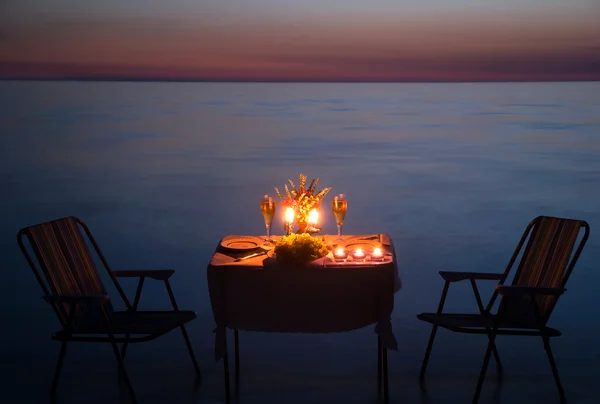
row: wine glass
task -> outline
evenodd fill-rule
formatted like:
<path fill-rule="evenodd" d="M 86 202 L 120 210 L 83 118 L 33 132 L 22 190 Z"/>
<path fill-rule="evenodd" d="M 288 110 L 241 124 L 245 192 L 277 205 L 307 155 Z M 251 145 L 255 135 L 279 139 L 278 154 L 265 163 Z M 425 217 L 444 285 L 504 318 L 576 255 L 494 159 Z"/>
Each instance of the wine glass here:
<path fill-rule="evenodd" d="M 335 219 L 337 225 L 338 233 L 338 240 L 340 240 L 342 236 L 342 228 L 347 208 L 347 202 L 344 194 L 339 194 L 334 197 L 332 201 L 332 209 Z"/>
<path fill-rule="evenodd" d="M 273 198 L 268 195 L 264 195 L 260 205 L 266 228 L 267 236 L 266 241 L 271 242 L 271 226 L 276 209 L 276 203 Z"/>

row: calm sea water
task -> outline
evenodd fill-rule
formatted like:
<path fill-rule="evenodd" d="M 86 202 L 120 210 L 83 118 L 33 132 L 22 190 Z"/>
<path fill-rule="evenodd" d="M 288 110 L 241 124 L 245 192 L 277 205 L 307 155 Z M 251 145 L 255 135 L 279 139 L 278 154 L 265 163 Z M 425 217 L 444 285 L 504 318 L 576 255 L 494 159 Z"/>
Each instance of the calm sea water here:
<path fill-rule="evenodd" d="M 348 233 L 386 232 L 394 239 L 404 288 L 397 294 L 392 322 L 401 349 L 389 355 L 393 399 L 418 400 L 415 383 L 430 328 L 415 317 L 418 312 L 435 310 L 443 285 L 438 270 L 502 271 L 527 223 L 540 213 L 588 220 L 593 232 L 550 323 L 565 333 L 553 346 L 567 392 L 574 402 L 593 402 L 593 388 L 585 385 L 600 375 L 600 302 L 598 298 L 600 247 L 600 94 L 600 83 L 389 84 L 288 84 L 0 82 L 0 178 L 3 190 L 0 205 L 2 214 L 0 267 L 5 275 L 0 285 L 3 330 L 0 334 L 0 358 L 5 376 L 1 395 L 15 402 L 44 402 L 58 348 L 49 335 L 59 327 L 51 310 L 40 299 L 42 293 L 17 246 L 15 236 L 20 227 L 73 214 L 87 222 L 113 268 L 176 268 L 173 287 L 181 307 L 197 311 L 199 318 L 188 327 L 206 379 L 199 396 L 190 397 L 191 368 L 179 333 L 132 348 L 128 357 L 129 372 L 148 402 L 217 402 L 222 399 L 221 365 L 212 361 L 213 322 L 204 270 L 219 239 L 226 234 L 254 234 L 265 230 L 258 204 L 262 196 L 302 172 L 334 190 L 347 195 L 349 208 L 344 230 Z M 242 333 L 242 362 L 246 402 L 268 402 L 279 393 L 277 402 L 302 402 L 343 397 L 344 402 L 364 402 L 374 395 L 375 338 L 371 328 L 345 334 L 313 336 Z M 462 389 L 468 402 L 486 345 L 485 338 L 439 331 L 430 366 L 431 379 L 438 381 L 431 402 L 447 402 Z M 531 402 L 557 399 L 541 340 L 506 337 L 498 342 L 508 377 L 503 400 Z M 68 353 L 61 388 L 63 402 L 81 402 L 82 397 L 110 402 L 115 392 L 114 360 L 109 346 L 75 345 Z M 448 309 L 477 310 L 469 285 L 457 285 L 448 298 Z M 161 285 L 148 283 L 141 304 L 146 309 L 168 308 L 168 298 Z M 326 233 L 336 232 L 330 213 L 324 223 Z M 126 290 L 133 296 L 135 284 L 125 283 Z"/>

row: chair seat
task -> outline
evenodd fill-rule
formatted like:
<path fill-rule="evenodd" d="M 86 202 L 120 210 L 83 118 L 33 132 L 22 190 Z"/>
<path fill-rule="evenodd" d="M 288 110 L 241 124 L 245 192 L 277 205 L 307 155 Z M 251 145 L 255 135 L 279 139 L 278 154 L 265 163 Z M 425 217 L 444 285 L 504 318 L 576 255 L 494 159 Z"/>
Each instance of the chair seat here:
<path fill-rule="evenodd" d="M 496 315 L 467 314 L 445 313 L 421 313 L 416 316 L 419 319 L 449 330 L 457 332 L 480 334 L 486 334 L 488 328 L 493 327 Z M 541 335 L 541 333 L 535 324 L 522 322 L 510 321 L 505 320 L 500 323 L 496 334 L 513 335 Z M 554 337 L 562 335 L 560 331 L 549 327 L 544 328 L 548 336 Z"/>
<path fill-rule="evenodd" d="M 110 326 L 114 334 L 163 334 L 184 324 L 196 318 L 197 314 L 192 311 L 118 311 L 112 313 Z M 88 321 L 77 320 L 76 333 L 91 334 L 106 334 L 106 329 L 104 323 L 101 319 Z"/>

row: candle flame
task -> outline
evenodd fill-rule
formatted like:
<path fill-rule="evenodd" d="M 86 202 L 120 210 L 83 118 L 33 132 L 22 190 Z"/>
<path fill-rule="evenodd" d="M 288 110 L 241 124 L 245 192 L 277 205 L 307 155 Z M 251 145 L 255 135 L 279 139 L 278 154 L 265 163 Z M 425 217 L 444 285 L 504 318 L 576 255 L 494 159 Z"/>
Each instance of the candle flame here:
<path fill-rule="evenodd" d="M 295 213 L 293 208 L 289 207 L 285 209 L 285 222 L 288 223 L 292 223 L 294 219 Z"/>
<path fill-rule="evenodd" d="M 378 248 L 378 247 L 373 250 L 373 255 L 376 256 L 382 256 L 382 252 L 381 248 Z"/>
<path fill-rule="evenodd" d="M 355 255 L 359 256 L 363 256 L 364 254 L 363 250 L 360 248 L 359 248 L 355 250 Z"/>
<path fill-rule="evenodd" d="M 345 252 L 343 248 L 338 248 L 336 251 L 336 255 L 341 256 L 343 256 Z"/>
<path fill-rule="evenodd" d="M 315 209 L 314 209 L 309 212 L 309 214 L 308 223 L 311 224 L 316 225 L 318 222 L 319 218 L 319 214 L 317 210 Z"/>

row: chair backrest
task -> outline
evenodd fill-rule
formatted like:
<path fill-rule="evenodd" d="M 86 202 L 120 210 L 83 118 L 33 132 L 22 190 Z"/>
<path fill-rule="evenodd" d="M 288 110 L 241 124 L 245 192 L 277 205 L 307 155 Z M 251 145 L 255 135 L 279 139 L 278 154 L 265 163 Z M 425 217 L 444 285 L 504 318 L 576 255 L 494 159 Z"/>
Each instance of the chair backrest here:
<path fill-rule="evenodd" d="M 533 220 L 528 227 L 518 248 L 519 251 L 528 233 L 529 238 L 511 285 L 551 288 L 564 288 L 569 277 L 589 236 L 589 225 L 584 221 L 554 217 L 540 216 Z M 531 324 L 536 321 L 534 309 L 529 297 L 510 297 L 504 296 L 500 303 L 499 310 L 503 317 L 527 324 Z M 552 296 L 538 296 L 536 301 L 543 326 L 547 322 L 558 299 Z M 584 229 L 584 234 L 575 248 L 578 239 L 582 229 Z"/>
<path fill-rule="evenodd" d="M 80 220 L 74 217 L 68 217 L 23 228 L 19 231 L 18 238 L 19 244 L 45 294 L 57 296 L 66 295 L 87 295 L 104 294 L 106 291 L 86 242 L 80 230 L 79 223 L 85 226 Z M 99 314 L 98 310 L 92 310 L 86 304 L 78 304 L 76 309 L 74 325 L 84 316 Z M 66 327 L 70 306 L 66 304 L 55 304 L 54 308 L 62 324 Z M 27 237 L 42 273 L 38 269 L 25 247 L 22 240 L 23 236 Z M 108 301 L 105 307 L 111 312 L 113 307 Z"/>

